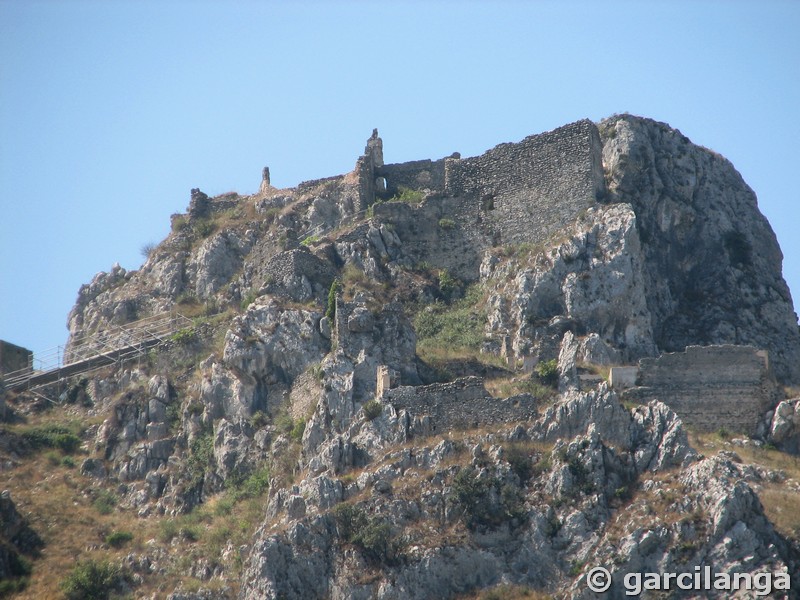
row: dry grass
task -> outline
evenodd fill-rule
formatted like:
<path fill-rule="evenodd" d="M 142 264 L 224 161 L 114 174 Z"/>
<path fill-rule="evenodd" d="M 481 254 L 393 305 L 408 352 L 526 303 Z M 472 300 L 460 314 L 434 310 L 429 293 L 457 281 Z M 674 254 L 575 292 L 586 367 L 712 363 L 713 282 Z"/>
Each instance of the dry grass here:
<path fill-rule="evenodd" d="M 505 398 L 524 393 L 528 393 L 541 400 L 547 401 L 556 395 L 556 390 L 550 387 L 543 385 L 529 376 L 511 376 L 489 379 L 485 381 L 485 387 L 490 394 L 496 398 Z"/>
<path fill-rule="evenodd" d="M 774 470 L 782 470 L 786 472 L 787 477 L 800 481 L 800 456 L 795 456 L 778 450 L 770 446 L 757 447 L 753 446 L 737 446 L 715 433 L 700 433 L 692 432 L 689 437 L 691 445 L 698 450 L 707 455 L 715 454 L 722 450 L 733 451 L 746 463 L 756 464 Z"/>
<path fill-rule="evenodd" d="M 800 493 L 795 489 L 787 489 L 783 486 L 776 484 L 770 484 L 760 489 L 759 496 L 767 516 L 779 533 L 785 537 L 800 542 Z"/>
<path fill-rule="evenodd" d="M 105 560 L 119 564 L 130 552 L 153 556 L 160 550 L 166 554 L 159 562 L 166 574 L 141 574 L 144 580 L 135 590 L 135 597 L 146 597 L 171 591 L 181 584 L 188 590 L 225 584 L 235 586 L 242 568 L 242 557 L 238 551 L 239 547 L 250 543 L 252 534 L 264 518 L 265 494 L 255 497 L 243 497 L 228 493 L 221 494 L 189 514 L 177 517 L 150 516 L 146 519 L 138 518 L 136 509 L 126 508 L 120 503 L 118 489 L 112 485 L 101 486 L 91 478 L 80 474 L 79 466 L 87 454 L 80 450 L 70 455 L 53 448 L 42 448 L 22 457 L 15 468 L 3 472 L 0 489 L 9 489 L 17 508 L 45 543 L 40 556 L 31 561 L 32 569 L 28 587 L 16 597 L 25 599 L 62 598 L 60 585 L 79 560 Z M 3 426 L 17 433 L 49 425 L 85 425 L 89 419 L 76 408 L 73 415 L 65 416 L 63 407 L 28 416 L 24 423 Z M 225 583 L 214 580 L 203 582 L 187 575 L 189 568 L 201 561 L 211 565 L 223 564 L 229 578 Z M 123 541 L 114 547 L 105 541 L 114 533 Z M 222 558 L 226 547 L 237 549 Z M 125 541 L 127 531 L 132 534 L 132 539 Z M 93 423 L 103 419 L 99 416 L 91 419 Z M 64 423 L 71 416 L 72 422 Z"/>
<path fill-rule="evenodd" d="M 108 548 L 104 543 L 105 537 L 116 531 L 138 531 L 140 527 L 133 512 L 117 509 L 106 515 L 101 514 L 93 504 L 90 481 L 79 474 L 76 467 L 54 466 L 45 453 L 33 457 L 8 474 L 4 487 L 9 489 L 20 513 L 27 517 L 34 531 L 38 533 L 45 543 L 41 556 L 33 561 L 33 571 L 28 588 L 17 597 L 35 599 L 60 597 L 59 584 L 79 559 L 102 557 L 117 561 L 134 547 L 140 547 L 144 541 L 136 534 L 131 543 L 119 549 Z"/>
<path fill-rule="evenodd" d="M 771 447 L 737 446 L 715 434 L 703 434 L 693 433 L 690 437 L 690 444 L 708 456 L 723 450 L 734 451 L 745 464 L 751 464 L 775 471 L 782 471 L 788 479 L 800 482 L 800 457 L 785 453 Z M 786 483 L 767 483 L 755 487 L 764 508 L 764 512 L 780 534 L 788 538 L 800 541 L 800 493 L 796 486 L 787 487 Z"/>

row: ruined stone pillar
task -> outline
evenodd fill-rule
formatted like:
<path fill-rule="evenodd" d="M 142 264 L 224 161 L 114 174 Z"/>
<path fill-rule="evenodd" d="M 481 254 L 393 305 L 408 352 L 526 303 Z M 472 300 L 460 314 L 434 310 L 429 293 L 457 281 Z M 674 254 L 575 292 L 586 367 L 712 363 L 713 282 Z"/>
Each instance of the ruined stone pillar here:
<path fill-rule="evenodd" d="M 382 398 L 385 391 L 391 388 L 391 377 L 389 367 L 385 365 L 380 365 L 377 370 L 376 393 L 376 398 Z"/>
<path fill-rule="evenodd" d="M 268 166 L 265 166 L 262 171 L 262 181 L 260 187 L 260 192 L 264 193 L 271 187 L 270 176 L 270 171 Z"/>

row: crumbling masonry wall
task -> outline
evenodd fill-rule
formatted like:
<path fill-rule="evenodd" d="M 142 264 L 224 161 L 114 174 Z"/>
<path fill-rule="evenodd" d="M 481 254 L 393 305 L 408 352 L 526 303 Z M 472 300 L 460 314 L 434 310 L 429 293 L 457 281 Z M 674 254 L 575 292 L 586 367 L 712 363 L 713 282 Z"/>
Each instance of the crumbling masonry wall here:
<path fill-rule="evenodd" d="M 387 165 L 376 170 L 376 176 L 386 179 L 386 190 L 384 196 L 389 197 L 396 195 L 402 187 L 416 190 L 427 189 L 434 191 L 443 192 L 445 187 L 445 159 L 434 161 L 428 159 Z"/>
<path fill-rule="evenodd" d="M 384 391 L 383 401 L 391 404 L 397 411 L 406 410 L 414 420 L 427 419 L 428 424 L 426 433 L 442 432 L 453 429 L 465 429 L 484 425 L 515 422 L 533 419 L 537 416 L 537 399 L 527 394 L 505 399 L 498 399 L 491 396 L 486 390 L 481 379 L 477 377 L 464 377 L 451 382 L 412 387 L 406 386 Z"/>
<path fill-rule="evenodd" d="M 373 163 L 366 155 L 359 160 L 365 193 L 374 192 L 373 181 L 379 177 L 385 179 L 386 191 L 383 196 L 392 196 L 401 186 L 419 190 L 426 189 L 445 197 L 457 199 L 458 207 L 448 216 L 466 228 L 479 224 L 483 237 L 494 243 L 542 242 L 604 196 L 605 184 L 602 168 L 602 145 L 596 125 L 588 120 L 582 120 L 545 133 L 530 136 L 517 143 L 501 144 L 479 156 L 463 159 L 457 154 L 437 161 L 425 160 L 375 167 L 370 175 L 365 173 Z"/>
<path fill-rule="evenodd" d="M 445 194 L 449 196 L 468 197 L 477 202 L 500 234 L 501 243 L 541 242 L 575 218 L 575 216 L 604 197 L 605 185 L 602 168 L 602 146 L 597 128 L 590 120 L 582 120 L 542 134 L 530 136 L 518 143 L 501 144 L 479 156 L 461 160 L 445 159 Z"/>
<path fill-rule="evenodd" d="M 327 300 L 327 294 L 335 274 L 329 263 L 323 261 L 304 248 L 288 250 L 277 254 L 270 259 L 266 268 L 266 275 L 271 283 L 267 287 L 269 293 L 285 295 L 296 301 L 302 302 L 315 298 L 323 301 Z"/>
<path fill-rule="evenodd" d="M 26 348 L 0 340 L 0 377 L 4 374 L 32 367 L 32 352 Z"/>
<path fill-rule="evenodd" d="M 668 353 L 656 358 L 644 358 L 640 362 L 637 386 L 625 392 L 626 398 L 642 402 L 657 399 L 668 405 L 691 427 L 708 432 L 723 428 L 732 432 L 754 434 L 758 423 L 765 412 L 777 402 L 777 389 L 770 370 L 767 352 L 750 346 L 721 345 L 703 347 L 690 345 L 685 352 Z"/>

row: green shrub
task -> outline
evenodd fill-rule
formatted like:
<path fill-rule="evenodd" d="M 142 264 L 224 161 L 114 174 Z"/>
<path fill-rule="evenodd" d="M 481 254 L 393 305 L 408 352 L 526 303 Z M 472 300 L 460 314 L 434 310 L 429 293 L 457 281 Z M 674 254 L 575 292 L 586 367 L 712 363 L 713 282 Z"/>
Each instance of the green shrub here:
<path fill-rule="evenodd" d="M 105 537 L 105 543 L 110 546 L 114 548 L 120 548 L 129 542 L 133 539 L 133 533 L 126 531 L 115 531 Z"/>
<path fill-rule="evenodd" d="M 308 370 L 311 375 L 318 381 L 322 381 L 325 374 L 324 369 L 320 363 L 316 363 L 311 365 Z"/>
<path fill-rule="evenodd" d="M 234 488 L 234 498 L 237 500 L 248 498 L 255 498 L 261 496 L 269 490 L 271 472 L 268 467 L 265 466 L 252 473 Z"/>
<path fill-rule="evenodd" d="M 80 447 L 81 441 L 74 428 L 71 429 L 61 425 L 43 425 L 26 429 L 21 432 L 22 437 L 35 449 L 50 448 L 59 449 L 65 453 L 73 453 Z"/>
<path fill-rule="evenodd" d="M 320 236 L 314 235 L 309 235 L 300 242 L 301 245 L 307 247 L 318 242 L 322 239 Z"/>
<path fill-rule="evenodd" d="M 552 359 L 547 361 L 543 361 L 537 364 L 534 370 L 537 377 L 542 384 L 553 387 L 557 386 L 559 376 L 558 367 L 558 363 L 556 359 Z"/>
<path fill-rule="evenodd" d="M 5 598 L 24 591 L 27 587 L 29 583 L 29 576 L 24 576 L 19 578 L 7 579 L 0 580 L 0 598 Z"/>
<path fill-rule="evenodd" d="M 107 515 L 113 512 L 117 505 L 118 499 L 116 495 L 110 491 L 101 489 L 93 502 L 93 506 L 100 514 Z"/>
<path fill-rule="evenodd" d="M 158 537 L 161 542 L 166 543 L 170 542 L 178 535 L 179 527 L 177 521 L 170 518 L 162 519 L 158 524 L 159 530 Z"/>
<path fill-rule="evenodd" d="M 339 536 L 343 540 L 358 547 L 367 559 L 379 563 L 391 564 L 397 561 L 403 546 L 402 541 L 398 539 L 391 526 L 386 522 L 376 517 L 369 517 L 363 509 L 348 503 L 343 503 L 334 508 L 333 514 Z"/>
<path fill-rule="evenodd" d="M 146 260 L 152 255 L 157 246 L 155 243 L 150 242 L 142 245 L 140 249 L 140 253 L 142 257 Z"/>
<path fill-rule="evenodd" d="M 376 519 L 370 519 L 365 527 L 356 534 L 352 539 L 352 543 L 360 547 L 366 558 L 374 561 L 380 563 L 391 561 L 396 553 L 395 542 L 391 526 L 385 522 L 381 522 Z"/>
<path fill-rule="evenodd" d="M 301 441 L 305 429 L 306 421 L 304 418 L 301 418 L 296 421 L 292 427 L 290 432 L 290 436 L 293 440 L 297 441 Z"/>
<path fill-rule="evenodd" d="M 404 186 L 398 186 L 398 192 L 388 201 L 393 202 L 403 202 L 411 204 L 418 204 L 424 199 L 424 193 L 421 191 L 413 190 Z"/>
<path fill-rule="evenodd" d="M 446 269 L 441 269 L 438 277 L 439 281 L 439 289 L 444 297 L 449 300 L 460 290 L 462 284 L 459 280 L 451 275 Z"/>
<path fill-rule="evenodd" d="M 448 230 L 455 228 L 456 224 L 452 219 L 446 218 L 441 218 L 438 223 L 439 227 L 443 229 Z"/>
<path fill-rule="evenodd" d="M 128 576 L 121 567 L 113 564 L 106 560 L 101 561 L 90 559 L 78 563 L 60 584 L 67 600 L 107 600 L 115 589 L 119 587 Z"/>
<path fill-rule="evenodd" d="M 28 559 L 9 548 L 5 558 L 7 569 L 6 574 L 8 578 L 0 579 L 0 598 L 4 598 L 23 591 L 29 585 L 29 577 L 32 571 L 31 563 Z"/>
<path fill-rule="evenodd" d="M 187 327 L 181 329 L 173 334 L 170 339 L 174 342 L 180 345 L 185 346 L 189 345 L 196 340 L 196 331 L 194 327 Z"/>
<path fill-rule="evenodd" d="M 366 218 L 371 220 L 374 216 L 374 208 L 375 206 L 383 203 L 383 201 L 382 200 L 378 200 L 369 206 L 366 212 Z"/>
<path fill-rule="evenodd" d="M 172 215 L 171 226 L 171 230 L 174 232 L 178 232 L 183 231 L 187 229 L 189 225 L 188 218 L 186 215 L 176 214 Z"/>
<path fill-rule="evenodd" d="M 485 520 L 487 499 L 491 483 L 485 479 L 480 479 L 476 470 L 471 466 L 460 469 L 453 479 L 452 490 L 455 502 L 464 510 L 470 525 Z"/>
<path fill-rule="evenodd" d="M 291 434 L 292 430 L 294 429 L 295 423 L 293 419 L 289 413 L 283 410 L 274 417 L 274 424 L 279 432 L 287 434 Z"/>
<path fill-rule="evenodd" d="M 269 418 L 264 412 L 259 410 L 254 413 L 249 419 L 250 425 L 255 429 L 261 429 L 269 424 Z"/>
<path fill-rule="evenodd" d="M 336 299 L 338 294 L 341 289 L 341 283 L 338 279 L 334 279 L 329 289 L 327 307 L 325 315 L 331 322 L 331 327 L 333 327 L 333 321 L 335 317 L 336 305 Z"/>
<path fill-rule="evenodd" d="M 356 532 L 365 526 L 367 522 L 367 516 L 365 512 L 353 504 L 347 503 L 340 503 L 332 511 L 339 537 L 349 542 Z"/>
<path fill-rule="evenodd" d="M 197 304 L 198 302 L 196 295 L 192 292 L 184 292 L 179 295 L 176 299 L 176 303 L 183 306 Z"/>
<path fill-rule="evenodd" d="M 568 460 L 567 464 L 570 474 L 571 474 L 576 485 L 584 494 L 591 494 L 594 490 L 594 485 L 589 476 L 590 474 L 586 467 L 583 464 L 578 456 L 574 456 Z"/>
<path fill-rule="evenodd" d="M 552 466 L 552 456 L 550 452 L 545 452 L 532 466 L 532 470 L 531 475 L 537 477 L 538 477 L 551 470 Z"/>
<path fill-rule="evenodd" d="M 533 474 L 533 469 L 530 452 L 525 448 L 518 444 L 511 444 L 505 448 L 504 457 L 513 471 L 519 478 L 522 483 L 527 482 Z"/>
<path fill-rule="evenodd" d="M 240 306 L 242 310 L 246 310 L 248 307 L 258 296 L 257 292 L 251 289 L 241 300 Z"/>
<path fill-rule="evenodd" d="M 453 479 L 452 488 L 452 500 L 462 508 L 466 525 L 471 529 L 481 526 L 494 527 L 511 518 L 522 518 L 524 514 L 523 500 L 520 492 L 516 487 L 508 485 L 500 485 L 499 479 L 491 478 L 481 478 L 473 467 L 469 466 L 461 469 Z"/>
<path fill-rule="evenodd" d="M 269 207 L 264 213 L 264 219 L 268 224 L 273 222 L 281 212 L 282 209 L 278 207 Z"/>
<path fill-rule="evenodd" d="M 380 416 L 383 410 L 383 404 L 378 400 L 370 400 L 365 403 L 362 408 L 363 408 L 364 416 L 367 421 L 371 421 L 375 419 Z"/>
<path fill-rule="evenodd" d="M 203 478 L 213 455 L 213 436 L 211 432 L 207 431 L 195 437 L 189 445 L 189 455 L 187 468 L 192 484 L 199 483 Z"/>
<path fill-rule="evenodd" d="M 217 227 L 215 223 L 207 219 L 197 221 L 194 225 L 194 230 L 200 237 L 205 238 L 211 235 L 215 231 Z"/>
<path fill-rule="evenodd" d="M 74 468 L 76 465 L 75 460 L 70 456 L 64 456 L 61 460 L 61 465 L 67 468 Z"/>
<path fill-rule="evenodd" d="M 414 324 L 419 343 L 452 349 L 465 348 L 475 351 L 479 349 L 484 339 L 485 312 L 479 310 L 466 298 L 454 305 L 447 306 L 440 303 L 431 305 L 419 312 L 414 320 Z"/>

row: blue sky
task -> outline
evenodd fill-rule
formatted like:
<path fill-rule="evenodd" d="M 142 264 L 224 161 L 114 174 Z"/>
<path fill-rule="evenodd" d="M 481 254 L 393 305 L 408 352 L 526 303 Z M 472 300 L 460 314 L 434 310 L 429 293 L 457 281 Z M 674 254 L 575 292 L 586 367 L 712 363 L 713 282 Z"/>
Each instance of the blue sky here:
<path fill-rule="evenodd" d="M 800 297 L 800 222 L 797 149 L 800 138 L 800 2 L 779 2 L 335 2 L 301 3 L 0 0 L 0 338 L 40 351 L 66 342 L 66 318 L 81 285 L 116 262 L 131 270 L 142 265 L 141 246 L 167 236 L 170 213 L 185 212 L 193 186 L 213 195 L 233 190 L 245 194 L 258 190 L 262 166 L 270 166 L 273 184 L 282 187 L 351 170 L 374 126 L 379 128 L 387 162 L 443 157 L 457 150 L 466 156 L 586 117 L 596 121 L 622 111 L 666 121 L 696 142 L 728 157 L 759 196 L 759 204 L 775 230 L 784 253 L 784 275 L 796 297 Z"/>

